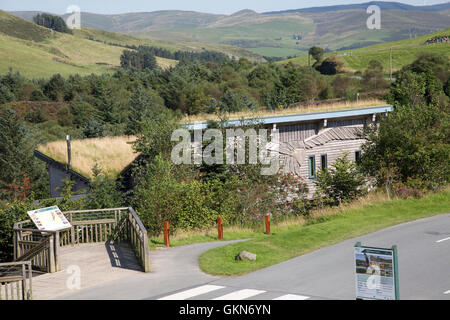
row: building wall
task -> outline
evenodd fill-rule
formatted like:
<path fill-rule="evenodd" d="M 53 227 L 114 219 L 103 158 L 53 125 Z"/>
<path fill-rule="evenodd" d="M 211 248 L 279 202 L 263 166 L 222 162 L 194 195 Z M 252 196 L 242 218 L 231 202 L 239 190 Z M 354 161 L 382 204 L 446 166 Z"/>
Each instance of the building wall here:
<path fill-rule="evenodd" d="M 296 141 L 300 141 L 308 138 L 316 134 L 318 129 L 318 123 L 307 123 L 305 124 L 299 124 L 279 126 L 276 128 L 279 130 L 280 138 L 280 142 Z"/>
<path fill-rule="evenodd" d="M 314 155 L 316 166 L 316 171 L 320 170 L 321 166 L 321 155 L 326 154 L 327 156 L 327 166 L 328 168 L 332 166 L 337 158 L 341 156 L 345 152 L 349 152 L 348 157 L 350 161 L 355 161 L 355 151 L 361 151 L 361 145 L 366 141 L 362 139 L 356 140 L 334 141 L 329 142 L 311 149 L 307 149 L 305 158 L 300 168 L 301 176 L 306 184 L 308 185 L 310 198 L 314 193 L 316 189 L 314 183 L 314 179 L 309 179 L 309 157 Z"/>
<path fill-rule="evenodd" d="M 58 167 L 51 164 L 47 164 L 49 174 L 50 186 L 50 194 L 51 198 L 57 197 L 61 196 L 61 188 L 63 185 L 63 180 L 67 180 L 70 174 L 65 170 L 63 170 Z M 73 175 L 71 175 L 70 179 L 76 183 L 73 189 L 73 193 L 81 190 L 89 191 L 89 184 Z"/>

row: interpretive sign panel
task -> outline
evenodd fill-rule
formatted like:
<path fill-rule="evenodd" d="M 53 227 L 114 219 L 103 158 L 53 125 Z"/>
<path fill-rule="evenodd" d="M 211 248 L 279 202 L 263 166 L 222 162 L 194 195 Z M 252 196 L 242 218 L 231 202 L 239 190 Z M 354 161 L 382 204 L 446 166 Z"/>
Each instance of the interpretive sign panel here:
<path fill-rule="evenodd" d="M 56 231 L 66 229 L 71 227 L 70 222 L 66 219 L 64 215 L 61 211 L 56 205 L 52 207 L 44 208 L 27 212 L 29 216 L 39 230 L 48 231 Z"/>
<path fill-rule="evenodd" d="M 355 271 L 356 279 L 356 299 L 388 300 L 399 300 L 397 261 L 397 251 L 395 246 L 390 249 L 368 247 L 362 246 L 359 242 L 354 248 Z"/>

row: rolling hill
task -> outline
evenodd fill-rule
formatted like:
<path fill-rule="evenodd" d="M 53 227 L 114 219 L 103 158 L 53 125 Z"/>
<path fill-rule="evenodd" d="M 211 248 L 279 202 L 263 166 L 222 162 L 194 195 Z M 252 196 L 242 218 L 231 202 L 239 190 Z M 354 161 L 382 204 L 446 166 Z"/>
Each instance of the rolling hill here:
<path fill-rule="evenodd" d="M 328 53 L 324 56 L 339 55 L 345 62 L 349 71 L 362 71 L 367 68 L 371 60 L 377 60 L 382 63 L 387 74 L 389 72 L 390 58 L 390 51 L 392 47 L 393 69 L 394 72 L 404 66 L 413 62 L 421 53 L 437 53 L 444 54 L 450 57 L 450 43 L 445 43 L 425 44 L 426 41 L 435 37 L 450 36 L 450 28 L 435 33 L 421 36 L 416 38 L 392 42 L 389 42 L 353 50 L 340 51 L 336 53 Z M 298 65 L 306 66 L 308 63 L 308 58 L 306 57 L 298 57 L 277 62 L 280 64 L 285 64 L 291 62 Z"/>
<path fill-rule="evenodd" d="M 32 78 L 50 76 L 56 73 L 66 76 L 72 74 L 86 75 L 96 73 L 113 72 L 120 64 L 120 56 L 125 48 L 121 46 L 130 45 L 150 45 L 165 48 L 172 51 L 181 50 L 190 51 L 215 50 L 224 52 L 232 56 L 244 56 L 253 61 L 262 61 L 261 57 L 237 47 L 216 45 L 209 46 L 201 44 L 186 42 L 175 43 L 145 39 L 141 39 L 128 35 L 84 27 L 80 30 L 73 30 L 73 35 L 55 32 L 49 29 L 41 27 L 36 24 L 0 10 L 0 73 L 8 72 L 10 68 Z M 156 56 L 159 67 L 166 68 L 176 65 L 177 61 L 163 58 Z"/>
<path fill-rule="evenodd" d="M 107 15 L 88 13 L 82 13 L 82 24 L 88 27 L 129 34 L 141 37 L 174 42 L 187 41 L 215 45 L 229 45 L 238 46 L 260 55 L 279 57 L 305 55 L 307 49 L 313 45 L 318 45 L 331 50 L 357 48 L 385 42 L 412 38 L 444 29 L 450 27 L 450 3 L 431 6 L 412 6 L 394 2 L 370 2 L 353 5 L 331 6 L 262 13 L 249 10 L 243 10 L 231 15 L 212 14 L 188 11 L 163 11 Z M 381 30 L 367 30 L 366 23 L 369 16 L 366 12 L 367 7 L 372 4 L 379 5 L 382 11 Z M 14 14 L 30 19 L 33 15 L 28 12 L 15 12 Z"/>

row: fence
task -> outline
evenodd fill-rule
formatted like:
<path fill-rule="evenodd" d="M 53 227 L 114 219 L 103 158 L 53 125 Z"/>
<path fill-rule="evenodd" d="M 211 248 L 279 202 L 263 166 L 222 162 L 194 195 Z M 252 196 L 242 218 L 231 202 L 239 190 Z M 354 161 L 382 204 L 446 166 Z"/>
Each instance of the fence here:
<path fill-rule="evenodd" d="M 22 262 L 0 263 L 0 300 L 32 300 L 32 272 L 31 261 Z"/>
<path fill-rule="evenodd" d="M 72 226 L 70 229 L 59 231 L 41 231 L 36 229 L 30 220 L 19 222 L 14 224 L 14 257 L 15 261 L 31 260 L 32 268 L 48 272 L 56 272 L 61 270 L 60 263 L 60 247 L 85 243 L 91 243 L 111 241 L 129 241 L 145 272 L 149 272 L 148 238 L 146 230 L 133 208 L 122 208 L 91 210 L 68 211 L 64 213 L 66 217 L 70 222 Z"/>

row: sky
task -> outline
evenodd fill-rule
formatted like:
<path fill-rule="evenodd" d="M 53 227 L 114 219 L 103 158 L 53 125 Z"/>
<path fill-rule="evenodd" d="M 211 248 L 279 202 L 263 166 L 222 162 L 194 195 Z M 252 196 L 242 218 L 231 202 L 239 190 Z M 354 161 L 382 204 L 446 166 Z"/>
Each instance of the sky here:
<path fill-rule="evenodd" d="M 166 0 L 162 1 L 158 0 L 68 0 L 0 0 L 0 9 L 8 11 L 44 11 L 57 14 L 64 14 L 69 5 L 76 5 L 80 7 L 82 11 L 87 12 L 107 14 L 113 14 L 131 12 L 146 12 L 162 10 L 184 10 L 223 14 L 231 14 L 243 9 L 251 9 L 258 12 L 276 11 L 290 9 L 295 9 L 319 6 L 370 2 L 367 0 L 326 0 L 322 1 L 304 0 L 231 0 L 224 1 L 210 0 Z M 413 5 L 430 5 L 449 2 L 447 1 L 419 0 L 396 0 L 400 2 Z"/>

